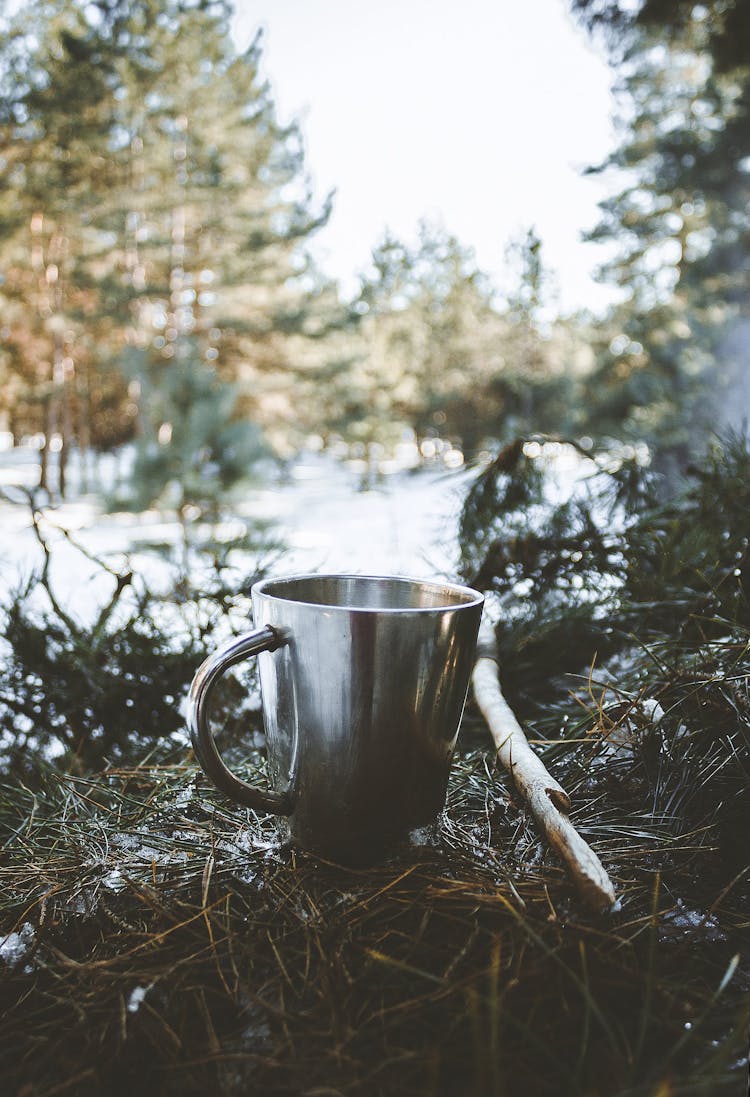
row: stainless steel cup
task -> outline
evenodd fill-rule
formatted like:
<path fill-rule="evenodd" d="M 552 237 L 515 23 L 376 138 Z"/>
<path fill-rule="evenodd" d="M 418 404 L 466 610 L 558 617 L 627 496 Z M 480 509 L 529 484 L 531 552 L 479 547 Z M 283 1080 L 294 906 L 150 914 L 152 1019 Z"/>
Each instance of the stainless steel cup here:
<path fill-rule="evenodd" d="M 451 584 L 399 578 L 346 575 L 303 575 L 262 581 L 251 588 L 255 630 L 228 643 L 205 661 L 195 675 L 189 696 L 188 723 L 197 758 L 216 786 L 234 799 L 257 810 L 274 812 L 285 820 L 282 829 L 296 844 L 343 863 L 373 861 L 412 829 L 431 823 L 443 809 L 451 760 L 470 679 L 484 596 L 475 590 Z M 271 791 L 260 790 L 232 775 L 219 756 L 207 719 L 210 697 L 215 681 L 235 663 L 258 654 Z"/>

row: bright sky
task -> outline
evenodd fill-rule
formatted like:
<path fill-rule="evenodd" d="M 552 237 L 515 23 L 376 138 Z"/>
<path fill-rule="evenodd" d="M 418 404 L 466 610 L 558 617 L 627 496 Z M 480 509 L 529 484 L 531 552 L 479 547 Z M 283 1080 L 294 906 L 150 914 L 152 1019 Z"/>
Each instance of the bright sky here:
<path fill-rule="evenodd" d="M 503 252 L 508 239 L 533 223 L 543 239 L 547 261 L 556 271 L 562 306 L 603 308 L 613 292 L 595 284 L 590 276 L 601 256 L 595 245 L 581 243 L 580 232 L 597 221 L 597 200 L 607 192 L 601 179 L 581 177 L 581 169 L 604 158 L 615 142 L 611 119 L 611 70 L 568 15 L 564 0 L 237 0 L 236 40 L 243 49 L 259 25 L 265 28 L 265 64 L 282 120 L 299 117 L 306 143 L 307 165 L 319 197 L 335 187 L 334 215 L 319 239 L 318 254 L 324 268 L 351 289 L 385 227 L 411 241 L 420 216 L 436 219 L 475 250 L 479 264 L 503 286 Z"/>

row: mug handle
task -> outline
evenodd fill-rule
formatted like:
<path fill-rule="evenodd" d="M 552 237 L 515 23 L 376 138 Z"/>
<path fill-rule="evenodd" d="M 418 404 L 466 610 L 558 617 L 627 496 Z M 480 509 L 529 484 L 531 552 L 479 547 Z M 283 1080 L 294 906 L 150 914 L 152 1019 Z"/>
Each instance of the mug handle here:
<path fill-rule="evenodd" d="M 236 777 L 226 766 L 220 756 L 209 723 L 208 708 L 213 687 L 224 672 L 239 662 L 264 651 L 273 651 L 282 646 L 283 640 L 273 628 L 267 626 L 228 641 L 204 661 L 195 674 L 188 697 L 187 723 L 195 753 L 203 770 L 220 790 L 235 800 L 253 809 L 281 815 L 291 815 L 293 804 L 291 793 L 259 789 Z"/>

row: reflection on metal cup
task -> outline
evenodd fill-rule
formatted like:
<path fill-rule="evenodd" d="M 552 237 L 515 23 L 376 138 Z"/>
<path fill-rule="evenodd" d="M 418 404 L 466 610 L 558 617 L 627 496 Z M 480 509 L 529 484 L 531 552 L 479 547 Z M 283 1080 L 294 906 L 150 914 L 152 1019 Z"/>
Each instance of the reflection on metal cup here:
<path fill-rule="evenodd" d="M 213 782 L 231 797 L 258 810 L 270 810 L 283 818 L 282 830 L 299 846 L 344 863 L 364 863 L 378 858 L 413 829 L 434 822 L 444 805 L 451 760 L 472 670 L 483 599 L 479 592 L 459 585 L 402 578 L 347 575 L 304 575 L 262 581 L 251 589 L 256 630 L 230 642 L 206 660 L 196 674 L 190 691 L 188 722 L 197 757 Z M 221 760 L 208 725 L 208 706 L 212 685 L 229 666 L 258 653 L 271 791 L 262 791 L 234 777 Z"/>

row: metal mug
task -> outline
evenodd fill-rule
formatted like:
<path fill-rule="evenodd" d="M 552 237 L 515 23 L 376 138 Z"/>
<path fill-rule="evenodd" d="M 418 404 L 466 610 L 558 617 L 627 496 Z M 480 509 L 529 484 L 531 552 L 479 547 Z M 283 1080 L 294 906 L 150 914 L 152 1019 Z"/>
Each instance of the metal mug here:
<path fill-rule="evenodd" d="M 435 820 L 444 806 L 450 766 L 472 670 L 484 596 L 465 586 L 397 577 L 346 575 L 302 575 L 257 582 L 251 590 L 255 630 L 228 642 L 202 664 L 192 683 L 188 705 L 188 724 L 198 761 L 218 788 L 243 805 L 280 815 L 282 833 L 299 846 L 343 863 L 363 863 L 376 859 L 410 831 Z M 271 790 L 262 790 L 239 779 L 222 763 L 209 726 L 209 702 L 214 683 L 229 667 L 255 654 L 258 658 Z"/>

